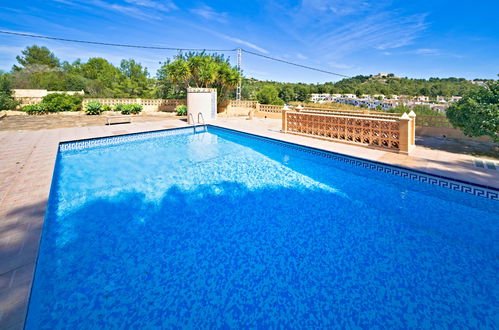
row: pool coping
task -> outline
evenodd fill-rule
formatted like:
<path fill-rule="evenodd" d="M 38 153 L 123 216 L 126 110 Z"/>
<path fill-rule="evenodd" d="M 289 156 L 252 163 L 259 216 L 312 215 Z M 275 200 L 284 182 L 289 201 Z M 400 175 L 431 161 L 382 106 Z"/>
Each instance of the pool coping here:
<path fill-rule="evenodd" d="M 31 183 L 40 181 L 38 189 L 29 188 L 24 194 L 24 200 L 18 200 L 10 197 L 9 202 L 13 199 L 18 204 L 10 205 L 6 201 L 14 192 L 6 192 L 7 197 L 3 197 L 0 202 L 8 205 L 10 209 L 0 210 L 0 215 L 9 217 L 9 211 L 15 211 L 17 206 L 30 208 L 29 202 L 32 197 L 41 199 L 41 203 L 35 207 L 43 210 L 43 216 L 36 214 L 22 221 L 27 222 L 32 221 L 35 225 L 28 224 L 27 228 L 22 230 L 34 232 L 26 237 L 32 241 L 28 243 L 30 250 L 24 254 L 34 255 L 34 260 L 27 258 L 15 263 L 16 267 L 1 273 L 0 275 L 7 275 L 13 272 L 9 286 L 5 288 L 1 288 L 4 295 L 6 290 L 10 290 L 13 282 L 20 281 L 15 276 L 22 277 L 22 284 L 28 288 L 28 292 L 21 291 L 15 298 L 19 303 L 14 312 L 16 317 L 22 316 L 22 321 L 16 318 L 16 322 L 4 324 L 4 317 L 0 314 L 0 327 L 22 329 L 25 323 L 31 290 L 34 277 L 34 264 L 38 257 L 39 246 L 48 200 L 52 187 L 53 176 L 60 145 L 66 143 L 87 141 L 110 138 L 116 138 L 136 135 L 201 127 L 205 125 L 188 125 L 179 122 L 173 128 L 162 128 L 157 124 L 129 126 L 130 133 L 118 134 L 111 132 L 112 128 L 105 128 L 97 127 L 93 130 L 86 128 L 75 128 L 59 130 L 27 132 L 39 153 L 34 156 L 27 157 L 28 169 L 24 172 L 31 172 L 37 160 L 43 156 L 44 168 L 39 168 L 36 173 L 41 174 L 42 178 L 36 177 L 30 173 L 16 174 L 16 176 L 31 175 Z M 431 173 L 411 168 L 350 155 L 315 147 L 300 143 L 288 141 L 238 129 L 228 128 L 221 125 L 210 123 L 205 127 L 211 127 L 275 142 L 285 146 L 289 146 L 351 160 L 382 167 L 415 173 L 420 175 L 427 176 L 489 190 L 495 193 L 499 192 L 497 188 Z M 23 189 L 17 189 L 18 181 L 24 182 L 17 177 L 12 177 L 12 185 L 23 194 Z M 14 258 L 23 258 L 20 251 Z M 311 145 L 317 140 L 307 138 Z M 25 248 L 26 240 L 22 245 L 21 252 Z M 39 138 L 45 134 L 45 138 L 40 142 Z M 2 306 L 0 302 L 0 307 L 7 305 L 7 300 Z M 288 138 L 283 133 L 282 138 Z M 84 136 L 84 138 L 74 138 L 79 136 Z M 8 294 L 7 299 L 13 299 Z M 67 134 L 65 139 L 63 132 Z M 4 312 L 0 308 L 0 313 Z"/>

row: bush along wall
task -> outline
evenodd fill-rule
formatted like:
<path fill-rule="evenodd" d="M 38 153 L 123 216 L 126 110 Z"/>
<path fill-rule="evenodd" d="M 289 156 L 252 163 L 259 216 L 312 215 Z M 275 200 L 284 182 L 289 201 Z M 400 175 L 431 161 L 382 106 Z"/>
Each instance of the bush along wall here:
<path fill-rule="evenodd" d="M 101 103 L 99 102 L 90 102 L 86 105 L 85 109 L 85 113 L 88 115 L 98 115 L 102 113 L 103 109 L 103 107 Z"/>
<path fill-rule="evenodd" d="M 187 106 L 185 105 L 180 105 L 175 108 L 175 109 L 177 116 L 186 116 L 187 114 Z"/>
<path fill-rule="evenodd" d="M 22 111 L 25 111 L 29 114 L 41 114 L 61 112 L 72 111 L 77 111 L 81 110 L 83 98 L 82 96 L 71 95 L 58 93 L 55 93 L 47 95 L 43 98 L 41 103 L 33 105 L 27 105 L 21 108 Z"/>
<path fill-rule="evenodd" d="M 127 115 L 133 114 L 137 114 L 141 112 L 143 108 L 142 105 L 136 104 L 126 104 L 124 105 L 120 105 L 119 110 L 122 114 Z M 115 108 L 116 111 L 118 107 L 118 104 Z"/>

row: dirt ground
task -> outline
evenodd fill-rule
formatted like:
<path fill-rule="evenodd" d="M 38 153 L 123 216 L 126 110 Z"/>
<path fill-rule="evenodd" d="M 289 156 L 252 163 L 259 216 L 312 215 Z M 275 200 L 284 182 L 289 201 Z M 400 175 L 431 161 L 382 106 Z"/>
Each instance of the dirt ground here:
<path fill-rule="evenodd" d="M 106 121 L 105 115 L 97 115 L 93 116 L 78 112 L 61 114 L 61 113 L 42 115 L 28 115 L 8 114 L 0 120 L 0 131 L 38 130 L 74 127 L 94 126 L 105 125 Z M 181 118 L 172 113 L 157 113 L 149 114 L 144 113 L 132 116 L 132 122 L 146 122 Z"/>

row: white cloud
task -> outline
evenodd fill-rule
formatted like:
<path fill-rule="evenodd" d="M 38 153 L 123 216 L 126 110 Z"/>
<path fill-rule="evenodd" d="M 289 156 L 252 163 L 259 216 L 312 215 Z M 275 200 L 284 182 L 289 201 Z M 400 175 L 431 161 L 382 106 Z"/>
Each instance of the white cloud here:
<path fill-rule="evenodd" d="M 243 40 L 239 38 L 234 37 L 214 31 L 205 27 L 199 26 L 196 25 L 196 28 L 207 32 L 217 37 L 251 48 L 265 54 L 266 54 L 270 53 L 265 49 L 255 44 L 248 41 Z"/>
<path fill-rule="evenodd" d="M 414 53 L 424 55 L 439 55 L 440 53 L 441 52 L 437 49 L 423 48 L 421 48 L 416 50 L 415 49 Z"/>
<path fill-rule="evenodd" d="M 328 65 L 334 68 L 343 69 L 351 69 L 352 67 L 353 66 L 349 65 L 332 61 L 328 62 Z"/>
<path fill-rule="evenodd" d="M 150 8 L 156 10 L 164 11 L 167 12 L 169 11 L 178 9 L 178 8 L 173 1 L 168 1 L 170 0 L 165 1 L 143 0 L 125 0 L 127 3 L 138 6 Z"/>
<path fill-rule="evenodd" d="M 227 20 L 227 14 L 222 12 L 218 12 L 216 11 L 212 8 L 204 4 L 196 8 L 190 9 L 191 12 L 205 19 L 215 21 L 222 23 L 225 23 Z"/>
<path fill-rule="evenodd" d="M 297 10 L 302 13 L 311 12 L 315 12 L 319 11 L 326 15 L 347 16 L 347 15 L 356 14 L 368 10 L 374 6 L 379 6 L 383 1 L 371 2 L 363 0 L 303 0 Z"/>
<path fill-rule="evenodd" d="M 266 6 L 268 11 L 282 13 L 277 17 L 273 16 L 274 22 L 283 33 L 304 47 L 314 47 L 315 55 L 319 57 L 325 56 L 330 59 L 339 60 L 349 55 L 363 51 L 377 49 L 386 51 L 407 46 L 413 44 L 428 27 L 426 13 L 408 13 L 393 8 L 391 0 L 381 0 L 374 2 L 362 0 L 304 0 L 296 7 L 287 7 L 279 1 L 275 0 Z"/>
<path fill-rule="evenodd" d="M 309 58 L 308 57 L 300 53 L 298 53 L 297 52 L 296 57 L 301 60 L 305 60 Z"/>
<path fill-rule="evenodd" d="M 267 50 L 252 43 L 241 39 L 225 35 L 219 34 L 219 36 L 227 40 L 246 46 L 265 54 L 268 54 L 269 52 Z"/>
<path fill-rule="evenodd" d="M 65 4 L 89 9 L 89 6 L 95 6 L 106 10 L 120 13 L 141 20 L 157 20 L 161 19 L 157 12 L 168 12 L 177 9 L 175 3 L 170 0 L 160 2 L 156 0 L 125 0 L 125 5 L 118 3 L 101 0 L 90 0 L 86 1 L 78 0 L 53 0 L 53 1 Z"/>
<path fill-rule="evenodd" d="M 104 1 L 100 0 L 92 0 L 91 2 L 92 4 L 111 11 L 115 11 L 132 17 L 143 20 L 158 19 L 157 15 L 152 14 L 145 11 L 137 7 L 131 6 L 125 6 Z"/>

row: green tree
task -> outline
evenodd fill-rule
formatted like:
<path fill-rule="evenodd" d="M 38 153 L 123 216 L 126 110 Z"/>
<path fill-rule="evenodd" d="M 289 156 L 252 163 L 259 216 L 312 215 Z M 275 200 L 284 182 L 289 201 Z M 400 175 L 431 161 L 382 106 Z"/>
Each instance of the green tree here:
<path fill-rule="evenodd" d="M 455 104 L 449 107 L 447 111 L 447 117 L 454 127 L 460 128 L 465 135 L 473 137 L 486 135 L 491 137 L 495 142 L 499 142 L 499 82 L 489 82 L 486 86 L 481 88 L 466 95 L 459 101 Z"/>
<path fill-rule="evenodd" d="M 51 68 L 55 68 L 60 66 L 60 61 L 48 48 L 44 47 L 40 47 L 36 45 L 28 47 L 22 51 L 22 55 L 16 57 L 17 62 L 23 67 L 21 67 L 14 65 L 13 70 L 20 70 L 29 66 L 30 65 L 45 65 Z"/>
<path fill-rule="evenodd" d="M 119 71 L 121 72 L 121 80 L 118 86 L 120 92 L 129 97 L 150 97 L 152 90 L 153 83 L 149 78 L 149 74 L 146 68 L 145 68 L 139 63 L 132 59 L 127 60 L 121 60 Z"/>
<path fill-rule="evenodd" d="M 311 94 L 308 88 L 304 85 L 301 85 L 301 84 L 296 87 L 295 86 L 296 99 L 297 101 L 304 102 L 309 101 L 310 99 Z"/>
<path fill-rule="evenodd" d="M 279 98 L 281 98 L 284 102 L 288 103 L 296 100 L 296 97 L 295 92 L 292 86 L 285 85 L 279 92 Z"/>
<path fill-rule="evenodd" d="M 241 79 L 241 74 L 237 68 L 231 66 L 228 59 L 225 59 L 223 55 L 208 55 L 203 52 L 199 53 L 194 53 L 178 54 L 173 60 L 167 60 L 158 71 L 157 76 L 159 80 L 159 89 L 164 91 L 172 90 L 172 86 L 167 84 L 170 82 L 178 88 L 185 89 L 189 87 L 216 88 L 218 103 L 226 99 L 231 90 L 235 89 Z"/>
<path fill-rule="evenodd" d="M 266 85 L 261 88 L 260 88 L 256 94 L 256 97 L 259 103 L 263 104 L 282 105 L 284 104 L 284 101 L 278 97 L 278 92 L 277 88 L 271 85 Z"/>
<path fill-rule="evenodd" d="M 86 63 L 82 63 L 81 60 L 77 60 L 70 65 L 65 64 L 67 71 L 74 75 L 82 77 L 84 81 L 84 88 L 85 92 L 93 96 L 112 97 L 124 97 L 128 96 L 119 89 L 119 83 L 124 79 L 122 74 L 119 69 L 105 59 L 103 58 L 90 58 Z"/>
<path fill-rule="evenodd" d="M 19 103 L 15 101 L 12 95 L 11 86 L 11 77 L 7 74 L 1 71 L 0 72 L 0 110 L 10 110 L 15 108 Z"/>
<path fill-rule="evenodd" d="M 156 76 L 156 95 L 158 98 L 169 99 L 182 99 L 186 97 L 186 90 L 177 83 L 173 82 L 169 77 L 167 70 L 167 66 L 170 62 L 169 58 L 158 70 Z"/>

